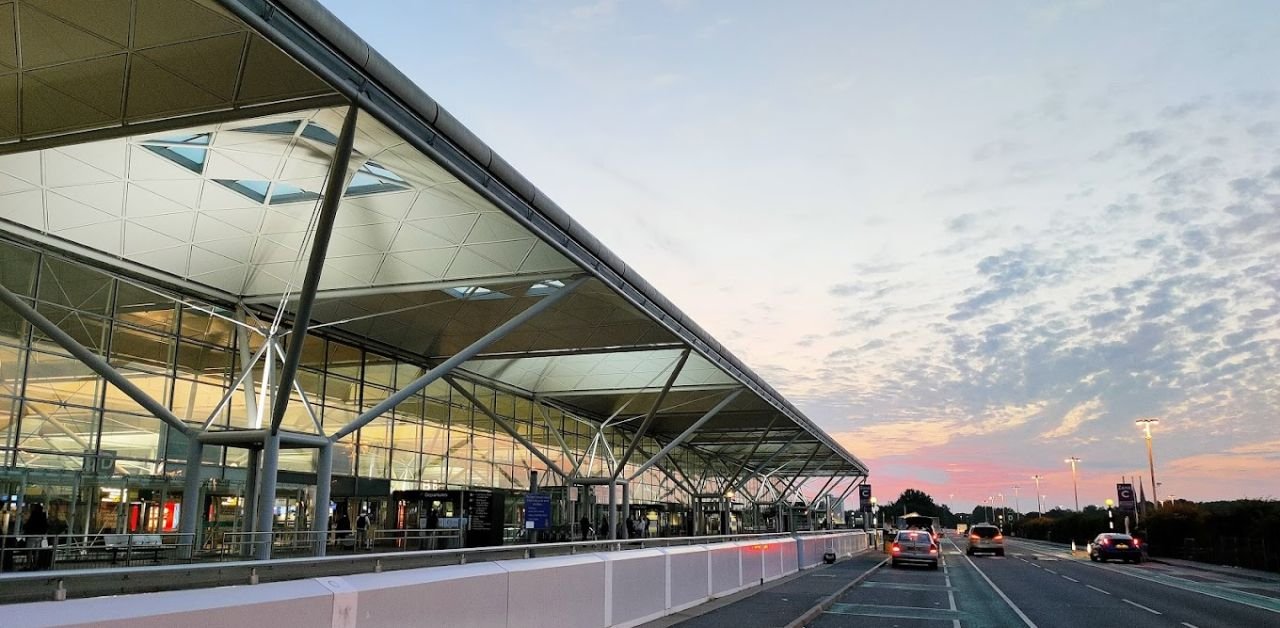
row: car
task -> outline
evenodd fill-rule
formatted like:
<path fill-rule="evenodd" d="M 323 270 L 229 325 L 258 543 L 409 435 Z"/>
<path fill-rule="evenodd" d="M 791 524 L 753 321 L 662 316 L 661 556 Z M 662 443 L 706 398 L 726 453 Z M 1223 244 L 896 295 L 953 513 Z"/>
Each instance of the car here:
<path fill-rule="evenodd" d="M 939 546 L 928 531 L 918 530 L 904 530 L 898 532 L 890 548 L 892 566 L 897 567 L 903 563 L 923 563 L 936 570 L 939 563 Z"/>
<path fill-rule="evenodd" d="M 1104 562 L 1111 559 L 1119 559 L 1125 562 L 1141 563 L 1143 559 L 1141 541 L 1127 534 L 1113 533 L 1101 533 L 1089 545 L 1089 558 L 1095 562 Z"/>
<path fill-rule="evenodd" d="M 968 542 L 966 554 L 972 556 L 980 552 L 991 552 L 998 556 L 1005 556 L 1004 539 L 999 528 L 994 525 L 985 523 L 975 525 L 969 528 Z"/>

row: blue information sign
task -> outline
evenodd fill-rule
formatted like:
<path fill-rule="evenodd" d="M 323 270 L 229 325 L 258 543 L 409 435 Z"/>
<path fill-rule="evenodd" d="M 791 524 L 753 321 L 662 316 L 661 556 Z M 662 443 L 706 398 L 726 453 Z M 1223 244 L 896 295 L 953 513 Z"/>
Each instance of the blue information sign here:
<path fill-rule="evenodd" d="M 550 527 L 551 511 L 551 502 L 549 494 L 530 493 L 525 495 L 525 529 L 545 529 Z"/>

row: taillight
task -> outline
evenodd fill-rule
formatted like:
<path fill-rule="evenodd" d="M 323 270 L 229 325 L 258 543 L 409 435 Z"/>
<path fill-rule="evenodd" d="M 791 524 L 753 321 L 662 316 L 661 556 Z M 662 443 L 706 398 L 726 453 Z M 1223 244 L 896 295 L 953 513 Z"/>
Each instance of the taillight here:
<path fill-rule="evenodd" d="M 1101 545 L 1106 546 L 1110 544 L 1110 540 L 1107 538 L 1103 538 L 1100 543 Z"/>
<path fill-rule="evenodd" d="M 1001 534 L 997 534 L 994 538 L 994 540 L 998 541 L 1002 541 L 1003 539 L 1003 535 Z"/>
<path fill-rule="evenodd" d="M 939 550 L 937 546 L 936 545 L 930 547 L 930 554 L 937 554 Z"/>
<path fill-rule="evenodd" d="M 969 537 L 970 540 L 974 540 L 975 541 L 979 539 L 979 536 L 976 534 L 971 534 Z"/>
<path fill-rule="evenodd" d="M 1140 540 L 1135 538 L 1134 540 L 1133 538 L 1133 543 L 1134 547 L 1141 547 L 1141 543 Z"/>
<path fill-rule="evenodd" d="M 891 552 L 897 553 L 901 551 L 901 549 L 897 543 L 894 543 L 891 548 Z"/>

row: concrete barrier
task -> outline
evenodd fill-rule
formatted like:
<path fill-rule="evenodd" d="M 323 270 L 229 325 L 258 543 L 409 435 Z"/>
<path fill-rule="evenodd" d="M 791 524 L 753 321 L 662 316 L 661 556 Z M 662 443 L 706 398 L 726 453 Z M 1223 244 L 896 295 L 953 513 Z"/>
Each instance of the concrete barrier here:
<path fill-rule="evenodd" d="M 286 582 L 193 590 L 150 593 L 122 596 L 6 605 L 0 608 L 0 616 L 14 619 L 13 625 L 28 628 L 51 626 L 78 626 L 100 628 L 169 628 L 173 626 L 199 626 L 203 628 L 240 628 L 270 622 L 295 626 L 341 626 L 354 625 L 334 623 L 334 592 L 315 579 Z"/>
<path fill-rule="evenodd" d="M 703 603 L 711 599 L 711 591 L 707 547 L 702 545 L 660 548 L 658 551 L 665 555 L 667 572 L 666 583 L 667 589 L 666 614 L 672 614 Z"/>
<path fill-rule="evenodd" d="M 504 561 L 495 563 L 508 571 L 507 608 L 507 625 L 534 628 L 599 628 L 606 625 L 606 595 L 608 591 L 604 560 L 593 554 Z"/>
<path fill-rule="evenodd" d="M 664 616 L 667 611 L 667 574 L 668 556 L 657 549 L 646 549 L 595 554 L 605 562 L 606 600 L 605 625 L 623 627 L 635 626 Z"/>
<path fill-rule="evenodd" d="M 266 624 L 278 628 L 294 626 L 349 628 L 377 628 L 408 625 L 433 625 L 471 627 L 632 627 L 820 564 L 828 547 L 844 558 L 869 546 L 865 533 L 853 532 L 514 560 L 401 570 L 250 585 L 6 605 L 0 608 L 0 616 L 21 618 L 23 628 L 43 626 L 94 626 L 144 628 L 181 625 L 217 628 Z"/>
<path fill-rule="evenodd" d="M 743 588 L 742 579 L 741 553 L 738 542 L 727 542 L 707 545 L 708 569 L 708 578 L 712 597 L 719 597 L 733 593 Z"/>
<path fill-rule="evenodd" d="M 496 563 L 476 563 L 471 564 L 347 576 L 342 578 L 354 593 L 358 627 L 363 628 L 396 627 L 414 625 L 430 625 L 480 628 L 505 625 L 508 617 L 508 571 Z M 335 593 L 335 599 L 341 600 L 341 593 Z"/>

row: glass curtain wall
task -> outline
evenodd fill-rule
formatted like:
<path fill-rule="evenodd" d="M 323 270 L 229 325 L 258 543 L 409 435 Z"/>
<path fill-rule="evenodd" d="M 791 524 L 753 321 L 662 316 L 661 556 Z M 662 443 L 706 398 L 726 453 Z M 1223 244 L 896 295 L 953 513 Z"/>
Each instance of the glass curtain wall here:
<path fill-rule="evenodd" d="M 176 528 L 187 442 L 6 307 L 0 306 L 0 479 L 14 496 L 23 485 L 34 500 L 68 502 L 61 514 L 75 531 L 104 529 L 157 532 Z M 134 383 L 192 425 L 211 424 L 212 429 L 258 427 L 243 393 L 231 390 L 241 372 L 241 338 L 247 337 L 251 356 L 262 346 L 260 334 L 237 334 L 238 313 L 228 308 L 179 302 L 137 282 L 0 239 L 0 281 L 85 346 L 103 356 Z M 530 470 L 538 470 L 541 487 L 562 486 L 562 480 L 445 382 L 440 380 L 342 441 L 334 456 L 334 474 L 386 481 L 392 490 L 483 489 L 527 490 Z M 315 415 L 314 421 L 296 391 L 283 425 L 288 430 L 315 432 L 316 420 L 330 434 L 423 373 L 423 367 L 331 338 L 309 336 L 297 380 Z M 584 465 L 602 474 L 609 458 L 624 451 L 628 434 L 606 427 L 601 441 L 598 425 L 527 399 L 480 385 L 463 384 L 566 471 L 574 467 L 547 423 L 557 428 L 575 458 L 590 454 Z M 206 445 L 204 451 L 206 494 L 217 497 L 204 505 L 205 514 L 242 505 L 232 487 L 245 480 L 246 450 Z M 687 502 L 687 497 L 662 473 L 652 468 L 631 485 L 633 504 Z M 280 470 L 306 474 L 315 472 L 316 450 L 289 449 L 281 451 Z M 684 454 L 680 467 L 693 475 L 701 471 L 699 460 Z M 628 477 L 648 456 L 637 452 L 623 475 Z M 256 363 L 253 382 L 263 382 L 264 363 Z M 661 445 L 647 438 L 642 449 L 655 453 Z M 20 504 L 6 502 L 1 510 L 14 511 Z"/>

